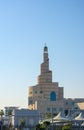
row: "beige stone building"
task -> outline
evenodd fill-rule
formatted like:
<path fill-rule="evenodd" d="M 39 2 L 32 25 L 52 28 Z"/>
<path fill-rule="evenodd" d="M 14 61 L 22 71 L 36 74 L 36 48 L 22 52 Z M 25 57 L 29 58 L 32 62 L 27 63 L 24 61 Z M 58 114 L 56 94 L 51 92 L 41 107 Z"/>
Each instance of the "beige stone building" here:
<path fill-rule="evenodd" d="M 44 113 L 51 113 L 53 110 L 53 114 L 54 112 L 55 114 L 59 112 L 59 111 L 63 111 L 64 101 L 63 102 L 64 97 L 63 92 L 64 94 L 63 89 L 63 87 L 59 87 L 59 83 L 57 82 L 52 82 L 52 72 L 49 68 L 49 61 L 48 54 L 48 50 L 47 46 L 44 47 L 43 56 L 43 62 L 40 67 L 40 75 L 38 77 L 37 85 L 28 87 L 28 108 L 31 109 L 37 109 L 41 112 L 40 113 L 46 114 Z"/>
<path fill-rule="evenodd" d="M 64 88 L 59 86 L 59 83 L 57 82 L 53 82 L 52 79 L 52 72 L 49 68 L 49 63 L 48 50 L 47 46 L 45 46 L 43 52 L 43 62 L 40 67 L 40 74 L 37 79 L 37 85 L 28 87 L 28 109 L 39 110 L 40 114 L 51 113 L 56 114 L 60 111 L 65 113 L 66 115 L 71 112 L 74 113 L 72 112 L 74 108 L 74 104 L 80 102 L 84 102 L 84 99 L 78 98 L 74 99 L 70 98 L 66 99 L 64 97 Z"/>

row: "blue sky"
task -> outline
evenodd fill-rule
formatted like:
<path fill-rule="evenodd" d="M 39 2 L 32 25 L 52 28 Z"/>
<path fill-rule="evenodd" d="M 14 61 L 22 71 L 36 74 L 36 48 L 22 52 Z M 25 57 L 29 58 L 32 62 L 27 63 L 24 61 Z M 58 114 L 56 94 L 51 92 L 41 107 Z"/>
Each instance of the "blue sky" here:
<path fill-rule="evenodd" d="M 14 106 L 27 107 L 28 87 L 37 84 L 37 77 L 40 73 L 40 65 L 43 59 L 43 48 L 46 41 L 47 47 L 48 45 L 50 64 L 50 68 L 53 72 L 53 82 L 59 82 L 59 86 L 64 87 L 64 97 L 69 98 L 84 98 L 84 78 L 83 80 L 84 74 L 84 0 L 0 0 L 0 93 L 0 108 L 2 108 L 9 105 Z"/>

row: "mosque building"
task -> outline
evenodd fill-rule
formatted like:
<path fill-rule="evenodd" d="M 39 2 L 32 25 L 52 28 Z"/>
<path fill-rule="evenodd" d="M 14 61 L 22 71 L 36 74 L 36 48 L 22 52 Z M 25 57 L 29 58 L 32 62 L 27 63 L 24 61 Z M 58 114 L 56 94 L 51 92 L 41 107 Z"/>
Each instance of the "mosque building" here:
<path fill-rule="evenodd" d="M 84 102 L 84 99 L 70 99 L 72 98 L 66 99 L 64 97 L 64 88 L 59 86 L 59 82 L 53 82 L 52 79 L 52 72 L 49 68 L 49 62 L 48 51 L 48 47 L 46 46 L 44 46 L 43 55 L 43 62 L 40 67 L 40 74 L 37 79 L 37 84 L 33 86 L 28 87 L 28 109 L 37 110 L 39 110 L 40 114 L 44 115 L 42 114 L 50 113 L 51 115 L 52 111 L 55 116 L 59 111 L 64 112 L 67 114 L 73 109 L 74 104 L 80 102 Z"/>

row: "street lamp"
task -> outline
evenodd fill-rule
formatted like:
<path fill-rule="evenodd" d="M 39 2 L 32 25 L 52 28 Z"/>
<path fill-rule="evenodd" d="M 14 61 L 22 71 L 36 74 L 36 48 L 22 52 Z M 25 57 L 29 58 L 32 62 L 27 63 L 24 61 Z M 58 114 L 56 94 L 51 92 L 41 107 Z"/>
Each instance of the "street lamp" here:
<path fill-rule="evenodd" d="M 46 98 L 49 100 L 49 105 L 51 109 L 51 119 L 53 125 L 53 101 L 50 101 L 50 98 Z"/>
<path fill-rule="evenodd" d="M 51 107 L 51 113 L 52 123 L 53 125 L 53 104 Z"/>

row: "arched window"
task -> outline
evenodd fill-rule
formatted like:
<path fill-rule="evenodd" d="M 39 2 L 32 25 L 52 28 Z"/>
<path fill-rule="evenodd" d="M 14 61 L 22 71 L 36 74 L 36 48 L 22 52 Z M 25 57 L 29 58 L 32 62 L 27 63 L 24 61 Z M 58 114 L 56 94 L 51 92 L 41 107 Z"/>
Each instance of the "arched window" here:
<path fill-rule="evenodd" d="M 56 94 L 53 90 L 50 94 L 50 101 L 56 101 Z"/>

